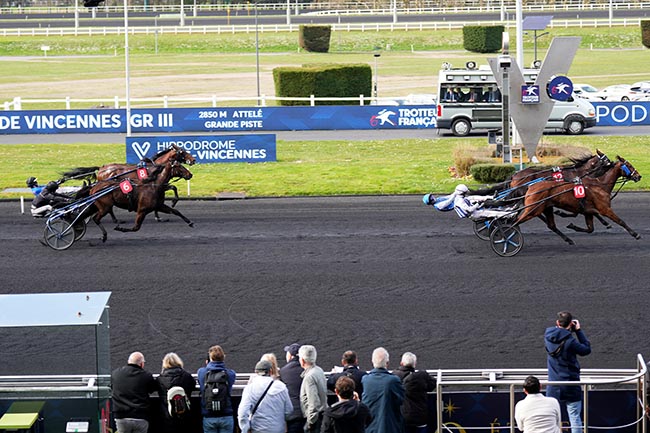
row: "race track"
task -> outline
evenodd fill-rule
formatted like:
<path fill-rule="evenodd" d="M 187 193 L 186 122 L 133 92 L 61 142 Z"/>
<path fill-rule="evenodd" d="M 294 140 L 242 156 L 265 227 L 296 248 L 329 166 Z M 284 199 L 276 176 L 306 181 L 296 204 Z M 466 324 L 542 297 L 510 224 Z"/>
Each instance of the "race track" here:
<path fill-rule="evenodd" d="M 524 224 L 525 247 L 513 258 L 501 258 L 473 234 L 470 221 L 424 206 L 418 196 L 258 199 L 230 201 L 182 201 L 176 207 L 196 223 L 192 229 L 178 219 L 158 224 L 149 216 L 139 233 L 120 233 L 109 229 L 108 242 L 101 244 L 98 229 L 91 224 L 84 238 L 65 251 L 55 251 L 40 243 L 45 222 L 20 213 L 19 202 L 0 202 L 0 274 L 2 293 L 39 293 L 85 291 L 110 291 L 111 366 L 122 365 L 132 350 L 144 351 L 148 369 L 158 372 L 163 354 L 176 350 L 192 372 L 203 364 L 208 346 L 221 343 L 227 353 L 227 363 L 238 371 L 249 372 L 263 352 L 274 352 L 283 358 L 282 347 L 295 341 L 314 344 L 319 351 L 319 364 L 328 371 L 348 348 L 359 351 L 362 368 L 370 368 L 370 352 L 381 344 L 389 350 L 394 367 L 403 351 L 417 353 L 420 368 L 545 368 L 545 354 L 541 339 L 545 327 L 552 325 L 556 312 L 567 308 L 581 320 L 594 352 L 581 363 L 586 368 L 635 368 L 635 354 L 650 355 L 646 316 L 649 303 L 650 259 L 650 194 L 622 193 L 614 201 L 614 210 L 643 237 L 637 241 L 617 226 L 609 231 L 597 224 L 595 234 L 571 234 L 577 245 L 569 246 L 537 220 Z M 56 330 L 47 328 L 32 330 L 3 330 L 0 360 L 4 373 L 93 373 L 87 334 L 60 338 Z M 134 214 L 120 213 L 121 218 L 131 220 Z"/>

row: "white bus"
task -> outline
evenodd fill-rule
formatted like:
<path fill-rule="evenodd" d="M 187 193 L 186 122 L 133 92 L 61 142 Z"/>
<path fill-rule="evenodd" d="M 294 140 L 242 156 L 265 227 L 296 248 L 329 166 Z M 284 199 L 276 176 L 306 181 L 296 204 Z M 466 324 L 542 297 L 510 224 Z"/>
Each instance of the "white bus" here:
<path fill-rule="evenodd" d="M 437 114 L 437 128 L 450 129 L 455 136 L 465 136 L 475 129 L 500 129 L 502 125 L 502 113 L 501 94 L 489 65 L 475 67 L 473 62 L 468 62 L 465 68 L 453 68 L 448 63 L 444 63 L 439 75 Z M 572 97 L 566 102 L 556 101 L 546 126 L 547 129 L 562 130 L 567 134 L 580 135 L 585 129 L 596 125 L 596 118 L 594 106 L 585 99 Z M 525 69 L 523 73 L 525 82 L 532 84 L 540 71 L 533 69 Z"/>

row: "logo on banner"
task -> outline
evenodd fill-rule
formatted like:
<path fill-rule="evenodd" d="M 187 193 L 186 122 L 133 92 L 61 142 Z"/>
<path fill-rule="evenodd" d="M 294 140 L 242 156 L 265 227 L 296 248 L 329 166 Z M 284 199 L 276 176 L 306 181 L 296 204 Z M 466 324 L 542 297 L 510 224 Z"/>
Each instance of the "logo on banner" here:
<path fill-rule="evenodd" d="M 144 168 L 138 168 L 137 171 L 137 175 L 140 180 L 146 179 L 148 177 L 148 173 L 147 169 L 143 167 Z"/>
<path fill-rule="evenodd" d="M 547 85 L 547 93 L 550 98 L 559 101 L 567 101 L 571 97 L 573 90 L 573 83 L 568 77 L 564 76 L 553 76 Z"/>
<path fill-rule="evenodd" d="M 148 141 L 141 143 L 134 141 L 131 145 L 132 148 L 136 155 L 139 159 L 143 159 L 145 157 L 151 146 L 151 145 Z"/>
<path fill-rule="evenodd" d="M 521 88 L 521 102 L 525 104 L 539 103 L 540 101 L 539 85 L 523 85 Z"/>
<path fill-rule="evenodd" d="M 383 109 L 377 113 L 379 114 L 373 115 L 370 119 L 370 123 L 373 127 L 377 126 L 381 126 L 387 123 L 395 127 L 395 123 L 389 117 L 398 114 L 391 110 L 387 109 Z"/>
<path fill-rule="evenodd" d="M 585 197 L 585 189 L 584 185 L 580 184 L 575 186 L 574 186 L 573 190 L 575 198 L 580 199 Z"/>
<path fill-rule="evenodd" d="M 119 185 L 121 190 L 124 194 L 128 194 L 133 191 L 133 186 L 130 181 L 131 180 L 126 179 L 119 183 Z"/>

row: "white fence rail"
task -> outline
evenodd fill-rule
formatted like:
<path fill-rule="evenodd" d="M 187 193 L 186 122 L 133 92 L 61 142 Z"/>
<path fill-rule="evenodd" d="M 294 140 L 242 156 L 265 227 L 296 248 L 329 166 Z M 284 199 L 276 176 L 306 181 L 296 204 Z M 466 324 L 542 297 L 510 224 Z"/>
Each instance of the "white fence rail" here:
<path fill-rule="evenodd" d="M 410 96 L 398 97 L 373 97 L 361 95 L 357 97 L 316 97 L 312 94 L 308 97 L 280 97 L 261 95 L 259 98 L 255 96 L 247 97 L 219 97 L 215 95 L 210 96 L 186 98 L 165 96 L 152 98 L 129 98 L 131 108 L 159 108 L 186 107 L 190 106 L 203 107 L 234 106 L 251 105 L 261 107 L 268 106 L 271 101 L 308 101 L 310 106 L 315 106 L 317 102 L 332 101 L 351 101 L 361 106 L 366 105 L 399 105 L 401 101 L 408 101 Z M 72 98 L 68 97 L 57 99 L 25 99 L 21 97 L 16 97 L 11 101 L 5 101 L 3 105 L 4 111 L 11 111 L 30 110 L 29 106 L 40 105 L 56 106 L 51 109 L 90 109 L 95 108 L 118 109 L 126 107 L 126 100 L 122 97 L 114 96 L 109 106 L 105 103 L 111 98 Z M 432 99 L 431 104 L 435 103 Z"/>
<path fill-rule="evenodd" d="M 460 29 L 467 25 L 504 25 L 511 28 L 515 28 L 515 20 L 508 21 L 421 22 L 375 23 L 352 23 L 332 24 L 332 30 L 336 32 L 347 32 L 358 31 L 363 32 L 445 30 Z M 172 34 L 221 34 L 256 33 L 255 25 L 175 26 L 158 26 L 151 26 L 129 27 L 129 34 L 144 34 L 157 35 Z M 79 28 L 26 28 L 0 29 L 0 36 L 90 36 L 123 35 L 124 27 L 81 27 Z M 548 28 L 590 28 L 639 26 L 642 18 L 619 18 L 611 20 L 604 19 L 552 20 Z M 298 32 L 299 24 L 274 24 L 272 25 L 258 25 L 257 32 L 264 33 Z"/>
<path fill-rule="evenodd" d="M 487 1 L 487 4 L 477 5 L 468 1 L 459 6 L 441 6 L 440 0 L 420 0 L 415 7 L 404 7 L 404 0 L 398 0 L 397 4 L 406 14 L 410 11 L 417 11 L 429 13 L 466 13 L 497 12 L 501 10 L 501 1 Z M 380 5 L 388 4 L 388 1 L 378 1 L 365 3 L 355 2 L 320 1 L 311 3 L 291 2 L 291 10 L 310 11 L 324 11 L 320 13 L 333 13 L 330 11 L 344 11 L 348 13 L 372 12 Z M 594 2 L 581 2 L 577 4 L 564 4 L 557 2 L 550 4 L 546 1 L 530 2 L 522 6 L 523 12 L 589 11 L 610 10 L 610 1 Z M 17 14 L 73 14 L 75 10 L 74 4 L 67 6 L 60 6 L 4 7 L 0 8 L 0 15 Z M 231 11 L 252 10 L 251 2 L 238 4 L 210 4 L 184 5 L 185 10 L 196 10 L 201 13 Z M 149 4 L 145 5 L 128 5 L 129 12 L 158 13 L 180 13 L 180 5 Z M 650 8 L 650 2 L 638 1 L 623 2 L 615 1 L 611 3 L 612 10 L 641 10 Z M 118 5 L 101 5 L 96 8 L 96 12 L 102 14 L 123 13 L 123 6 L 120 1 Z M 277 3 L 258 3 L 258 10 L 286 11 L 287 7 L 286 1 Z M 516 6 L 515 0 L 507 0 L 503 3 L 505 8 L 514 10 Z M 88 11 L 89 8 L 79 7 L 79 11 Z"/>

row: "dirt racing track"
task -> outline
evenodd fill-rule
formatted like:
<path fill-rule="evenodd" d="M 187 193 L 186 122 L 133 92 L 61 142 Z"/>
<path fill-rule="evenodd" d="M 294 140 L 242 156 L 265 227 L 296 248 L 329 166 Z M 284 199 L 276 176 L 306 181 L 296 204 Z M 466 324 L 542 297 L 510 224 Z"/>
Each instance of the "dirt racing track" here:
<path fill-rule="evenodd" d="M 595 234 L 568 233 L 577 244 L 569 246 L 537 220 L 522 225 L 525 245 L 516 257 L 501 258 L 473 234 L 471 222 L 423 205 L 419 196 L 259 199 L 231 201 L 181 201 L 177 207 L 196 224 L 193 229 L 177 219 L 157 224 L 150 215 L 139 233 L 117 233 L 106 218 L 109 239 L 104 245 L 99 241 L 100 231 L 90 223 L 86 235 L 66 251 L 55 251 L 40 243 L 45 222 L 20 213 L 19 202 L 0 202 L 0 274 L 2 293 L 37 293 L 110 290 L 111 365 L 122 365 L 132 350 L 144 351 L 150 371 L 158 372 L 163 354 L 176 350 L 190 371 L 202 366 L 208 346 L 221 343 L 227 353 L 227 363 L 238 371 L 250 371 L 263 352 L 274 352 L 282 357 L 282 347 L 295 341 L 314 344 L 319 351 L 318 363 L 327 369 L 338 362 L 343 351 L 353 348 L 359 352 L 362 368 L 370 368 L 371 349 L 381 345 L 388 349 L 394 367 L 405 350 L 418 354 L 420 368 L 545 368 L 542 333 L 553 322 L 556 312 L 565 309 L 574 312 L 592 342 L 593 353 L 582 361 L 583 367 L 634 368 L 636 353 L 650 357 L 647 321 L 650 279 L 650 193 L 621 193 L 614 201 L 614 210 L 643 237 L 637 241 L 617 225 L 609 231 L 597 224 Z M 83 365 L 93 361 L 84 333 L 61 336 L 56 330 L 47 328 L 31 330 L 2 330 L 3 349 L 0 361 L 7 373 L 77 373 L 94 370 Z M 134 214 L 120 213 L 122 219 L 132 220 Z"/>

